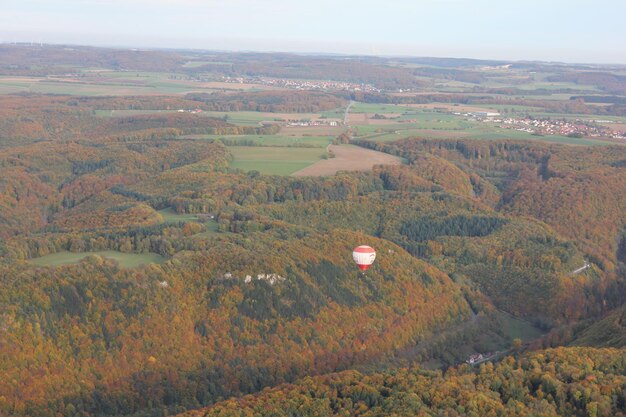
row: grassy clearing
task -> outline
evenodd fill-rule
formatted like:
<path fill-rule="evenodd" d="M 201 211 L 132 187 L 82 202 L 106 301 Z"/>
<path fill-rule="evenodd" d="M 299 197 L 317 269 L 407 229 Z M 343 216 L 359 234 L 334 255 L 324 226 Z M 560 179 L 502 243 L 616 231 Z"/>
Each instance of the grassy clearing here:
<path fill-rule="evenodd" d="M 533 340 L 541 336 L 543 332 L 528 322 L 518 318 L 514 317 L 509 314 L 500 311 L 499 316 L 500 320 L 503 325 L 503 332 L 511 339 L 519 338 L 524 341 L 528 341 Z"/>
<path fill-rule="evenodd" d="M 38 266 L 57 266 L 77 263 L 88 256 L 95 255 L 105 258 L 109 258 L 115 260 L 123 267 L 128 268 L 132 268 L 151 263 L 163 263 L 168 259 L 158 254 L 150 253 L 144 253 L 140 254 L 130 253 L 126 253 L 110 250 L 108 251 L 101 251 L 76 253 L 64 251 L 37 258 L 30 259 L 29 262 Z"/>
<path fill-rule="evenodd" d="M 213 233 L 217 231 L 217 222 L 213 220 L 200 219 L 197 214 L 189 214 L 185 213 L 181 214 L 177 213 L 170 207 L 157 211 L 164 218 L 164 223 L 169 224 L 175 224 L 189 222 L 197 222 L 201 223 L 206 227 L 206 231 L 199 234 L 208 234 Z"/>
<path fill-rule="evenodd" d="M 227 148 L 232 153 L 234 158 L 231 167 L 241 169 L 245 171 L 251 171 L 256 170 L 263 174 L 272 175 L 289 175 L 314 163 L 321 159 L 325 154 L 325 150 L 318 148 L 260 147 L 246 147 L 232 146 Z"/>
<path fill-rule="evenodd" d="M 198 216 L 194 214 L 180 214 L 176 213 L 173 209 L 168 207 L 157 212 L 163 217 L 165 223 L 175 223 L 193 221 L 198 221 Z"/>

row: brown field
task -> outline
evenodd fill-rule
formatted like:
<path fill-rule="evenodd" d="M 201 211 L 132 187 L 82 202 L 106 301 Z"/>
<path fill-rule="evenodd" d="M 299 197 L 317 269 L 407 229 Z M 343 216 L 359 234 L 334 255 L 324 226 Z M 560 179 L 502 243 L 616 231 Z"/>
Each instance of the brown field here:
<path fill-rule="evenodd" d="M 368 115 L 367 113 L 350 113 L 348 116 L 348 124 L 351 125 L 365 125 L 369 124 L 369 120 Z"/>
<path fill-rule="evenodd" d="M 369 171 L 376 165 L 397 165 L 402 164 L 402 160 L 395 156 L 380 152 L 352 145 L 330 145 L 329 150 L 336 154 L 334 158 L 319 161 L 312 165 L 296 172 L 291 175 L 296 176 L 328 176 L 333 175 L 340 171 Z"/>

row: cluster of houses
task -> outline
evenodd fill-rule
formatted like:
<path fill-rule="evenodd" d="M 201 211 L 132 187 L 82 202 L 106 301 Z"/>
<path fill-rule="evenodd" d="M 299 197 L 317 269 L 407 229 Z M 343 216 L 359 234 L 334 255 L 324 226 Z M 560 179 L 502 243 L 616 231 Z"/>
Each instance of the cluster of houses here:
<path fill-rule="evenodd" d="M 471 355 L 465 362 L 471 365 L 473 365 L 481 363 L 486 361 L 491 360 L 497 356 L 499 352 L 489 352 L 484 354 L 478 353 Z"/>
<path fill-rule="evenodd" d="M 246 275 L 243 279 L 245 283 L 251 283 L 255 279 L 260 281 L 264 281 L 272 285 L 278 283 L 283 282 L 287 279 L 278 274 L 274 273 L 263 273 L 261 274 L 257 274 L 255 278 L 251 275 Z M 232 273 L 228 272 L 223 274 L 222 278 L 228 280 L 233 279 L 237 279 Z"/>
<path fill-rule="evenodd" d="M 521 119 L 515 118 L 504 118 L 500 120 L 493 119 L 493 122 L 501 123 L 500 127 L 526 132 L 533 134 L 546 135 L 578 136 L 583 137 L 596 137 L 621 139 L 625 138 L 626 132 L 616 131 L 595 123 L 578 119 L 574 121 L 561 120 L 555 119 L 543 119 L 525 118 Z"/>
<path fill-rule="evenodd" d="M 564 119 L 542 119 L 530 117 L 519 118 L 503 117 L 497 112 L 474 112 L 466 113 L 454 112 L 453 115 L 464 116 L 469 120 L 490 123 L 499 123 L 498 127 L 520 131 L 538 135 L 552 135 L 605 138 L 626 139 L 626 132 L 608 128 L 595 122 L 609 123 L 613 121 L 605 120 L 585 120 L 577 119 L 573 121 L 569 121 Z"/>
<path fill-rule="evenodd" d="M 314 121 L 300 120 L 301 121 L 294 120 L 290 120 L 286 123 L 285 127 L 300 127 L 321 126 L 329 126 L 334 127 L 340 124 L 337 120 L 327 120 L 319 119 Z"/>
<path fill-rule="evenodd" d="M 252 77 L 248 78 L 240 77 L 224 77 L 223 81 L 228 83 L 251 84 L 260 84 L 268 86 L 302 90 L 340 91 L 346 91 L 381 92 L 382 90 L 369 84 L 362 84 L 346 82 L 325 80 L 305 80 L 279 79 L 260 77 Z"/>

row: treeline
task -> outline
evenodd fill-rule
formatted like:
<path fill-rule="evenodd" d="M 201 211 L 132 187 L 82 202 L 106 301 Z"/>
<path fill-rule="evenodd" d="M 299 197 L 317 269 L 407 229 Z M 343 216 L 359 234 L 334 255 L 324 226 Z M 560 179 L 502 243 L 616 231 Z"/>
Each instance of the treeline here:
<path fill-rule="evenodd" d="M 199 67 L 195 71 L 211 72 L 231 76 L 261 76 L 291 79 L 306 79 L 339 81 L 368 84 L 381 88 L 395 89 L 400 88 L 414 88 L 419 87 L 423 84 L 417 80 L 410 69 L 387 65 L 386 63 L 378 59 L 358 58 L 309 57 L 287 54 L 257 54 L 230 54 L 227 58 L 231 65 L 209 64 Z"/>
<path fill-rule="evenodd" d="M 578 84 L 596 86 L 605 91 L 615 94 L 626 95 L 626 76 L 607 72 L 591 71 L 572 71 L 570 72 L 565 72 L 555 75 L 549 76 L 547 81 L 566 82 L 570 82 Z"/>
<path fill-rule="evenodd" d="M 179 69 L 187 60 L 176 52 L 154 51 L 143 51 L 123 49 L 113 49 L 82 46 L 75 46 L 69 47 L 52 45 L 2 44 L 0 48 L 0 55 L 4 56 L 0 69 L 3 74 L 12 75 L 20 75 L 41 76 L 68 73 L 68 67 L 83 68 L 104 68 L 122 70 L 155 71 L 170 72 Z"/>
<path fill-rule="evenodd" d="M 147 131 L 152 132 L 160 130 L 169 132 L 176 131 L 185 134 L 203 133 L 208 134 L 251 134 L 267 131 L 275 131 L 273 127 L 242 127 L 229 124 L 222 120 L 188 113 L 168 113 L 119 117 L 96 117 L 88 107 L 73 106 L 71 100 L 36 96 L 29 97 L 11 96 L 1 96 L 0 101 L 0 146 L 15 146 L 43 140 L 91 140 L 115 135 L 130 136 Z"/>
<path fill-rule="evenodd" d="M 584 96 L 572 96 L 569 100 L 583 100 L 587 103 L 606 103 L 622 105 L 626 105 L 626 97 L 612 96 L 598 96 L 586 95 Z"/>

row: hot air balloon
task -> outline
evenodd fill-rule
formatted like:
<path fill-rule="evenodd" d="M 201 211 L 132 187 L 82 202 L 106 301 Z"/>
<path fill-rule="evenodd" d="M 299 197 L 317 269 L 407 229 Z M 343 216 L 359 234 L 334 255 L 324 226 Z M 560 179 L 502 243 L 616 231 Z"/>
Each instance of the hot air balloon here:
<path fill-rule="evenodd" d="M 353 258 L 355 262 L 361 271 L 366 271 L 373 263 L 376 257 L 376 252 L 372 247 L 363 245 L 354 248 L 353 253 Z"/>

